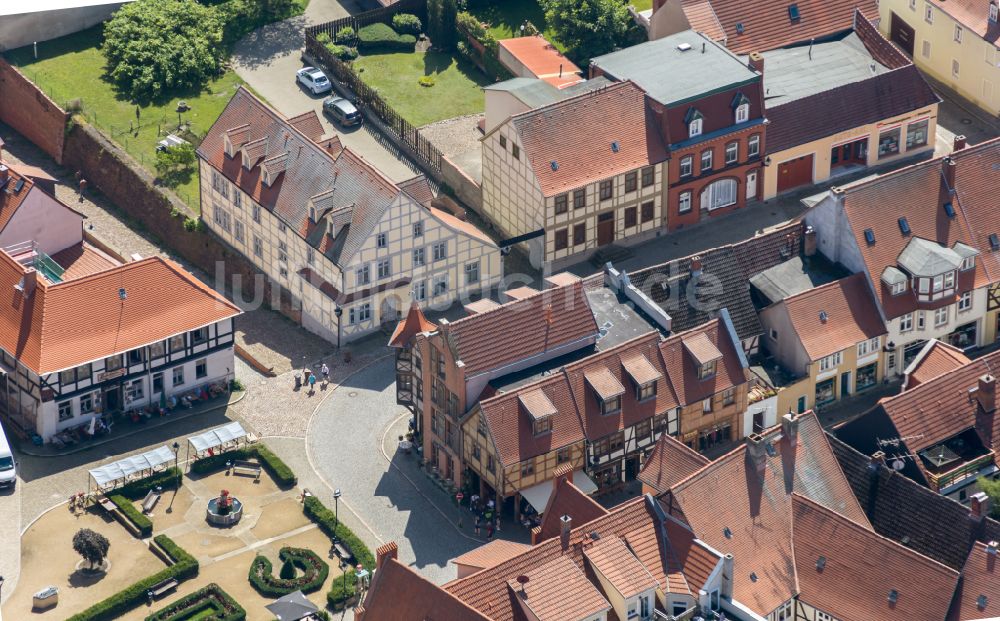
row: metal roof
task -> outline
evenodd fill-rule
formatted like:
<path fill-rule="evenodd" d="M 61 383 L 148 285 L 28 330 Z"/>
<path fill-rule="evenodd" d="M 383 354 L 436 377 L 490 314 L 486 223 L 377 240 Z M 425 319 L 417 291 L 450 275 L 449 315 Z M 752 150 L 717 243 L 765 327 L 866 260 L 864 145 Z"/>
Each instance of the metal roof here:
<path fill-rule="evenodd" d="M 920 238 L 913 238 L 906 246 L 900 254 L 898 260 L 899 265 L 915 276 L 935 276 L 956 269 L 961 265 L 963 257 L 953 250 L 931 241 Z"/>

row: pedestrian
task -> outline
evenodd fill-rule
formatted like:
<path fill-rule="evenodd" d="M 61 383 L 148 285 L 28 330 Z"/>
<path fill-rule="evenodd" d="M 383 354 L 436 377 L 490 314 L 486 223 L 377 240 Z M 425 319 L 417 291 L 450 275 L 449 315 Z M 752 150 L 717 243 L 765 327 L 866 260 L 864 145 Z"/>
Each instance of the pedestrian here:
<path fill-rule="evenodd" d="M 310 395 L 315 393 L 315 390 L 316 378 L 315 374 L 310 374 L 308 379 L 310 388 L 310 392 L 309 393 Z"/>
<path fill-rule="evenodd" d="M 501 515 L 497 514 L 495 522 L 496 524 L 496 531 L 499 532 L 501 531 L 500 516 Z"/>
<path fill-rule="evenodd" d="M 477 536 L 480 535 L 480 517 L 477 513 L 474 520 L 475 533 Z"/>
<path fill-rule="evenodd" d="M 78 185 L 79 189 L 79 195 L 80 201 L 82 201 L 84 192 L 87 186 L 87 181 L 85 178 L 81 178 Z"/>
<path fill-rule="evenodd" d="M 490 511 L 491 510 L 494 508 L 495 504 L 493 499 L 490 499 L 487 503 L 487 507 Z"/>
<path fill-rule="evenodd" d="M 494 532 L 494 528 L 492 523 L 487 524 L 487 539 L 492 539 L 493 534 Z"/>
<path fill-rule="evenodd" d="M 324 384 L 328 384 L 329 380 L 329 375 L 330 373 L 329 368 L 325 362 L 322 364 L 321 371 L 322 375 Z"/>
<path fill-rule="evenodd" d="M 470 499 L 470 511 L 474 512 L 476 511 L 479 499 L 479 495 L 473 494 Z"/>

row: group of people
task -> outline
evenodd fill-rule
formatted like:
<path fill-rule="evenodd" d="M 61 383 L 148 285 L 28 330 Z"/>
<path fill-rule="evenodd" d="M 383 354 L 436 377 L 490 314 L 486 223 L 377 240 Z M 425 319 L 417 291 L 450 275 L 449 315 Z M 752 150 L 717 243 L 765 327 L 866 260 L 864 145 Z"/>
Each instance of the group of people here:
<path fill-rule="evenodd" d="M 469 509 L 474 515 L 473 522 L 474 532 L 478 536 L 485 530 L 487 539 L 492 539 L 494 533 L 500 531 L 500 516 L 495 504 L 494 500 L 490 499 L 484 503 L 479 495 L 475 494 L 470 497 Z"/>
<path fill-rule="evenodd" d="M 317 378 L 314 372 L 308 368 L 304 368 L 303 373 L 304 382 L 309 386 L 309 394 L 311 395 L 315 393 L 315 385 L 317 381 Z M 328 384 L 330 371 L 325 361 L 321 366 L 320 371 L 324 386 Z"/>

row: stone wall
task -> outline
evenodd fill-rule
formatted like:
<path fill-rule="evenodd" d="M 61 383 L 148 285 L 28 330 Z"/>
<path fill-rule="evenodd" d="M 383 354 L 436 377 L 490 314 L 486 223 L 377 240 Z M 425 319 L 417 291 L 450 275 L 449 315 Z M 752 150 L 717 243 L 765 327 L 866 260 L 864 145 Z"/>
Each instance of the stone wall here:
<path fill-rule="evenodd" d="M 0 56 L 0 120 L 12 127 L 61 164 L 62 160 L 68 117 L 67 113 L 48 97 L 19 71 Z"/>
<path fill-rule="evenodd" d="M 441 181 L 451 187 L 457 198 L 470 207 L 477 213 L 481 214 L 483 210 L 482 191 L 480 185 L 457 166 L 446 156 L 441 157 Z"/>

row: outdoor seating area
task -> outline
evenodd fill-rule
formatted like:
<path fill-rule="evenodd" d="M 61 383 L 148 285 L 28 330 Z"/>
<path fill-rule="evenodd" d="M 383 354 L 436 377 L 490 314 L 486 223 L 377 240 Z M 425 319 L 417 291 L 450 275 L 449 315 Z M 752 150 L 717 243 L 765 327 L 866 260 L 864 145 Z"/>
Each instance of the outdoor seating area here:
<path fill-rule="evenodd" d="M 187 459 L 191 458 L 193 452 L 193 458 L 197 460 L 246 446 L 256 440 L 243 427 L 240 423 L 236 421 L 217 427 L 198 435 L 189 437 L 187 441 Z"/>
<path fill-rule="evenodd" d="M 142 423 L 157 417 L 167 416 L 179 409 L 188 410 L 194 408 L 197 404 L 205 403 L 229 394 L 229 387 L 227 379 L 193 388 L 181 394 L 168 397 L 162 391 L 158 402 L 139 407 L 127 409 L 123 415 L 133 423 Z"/>
<path fill-rule="evenodd" d="M 151 451 L 113 462 L 89 471 L 88 494 L 91 490 L 91 482 L 96 490 L 102 494 L 113 490 L 126 484 L 149 476 L 154 473 L 164 471 L 171 463 L 176 463 L 177 455 L 170 447 L 165 445 Z"/>

